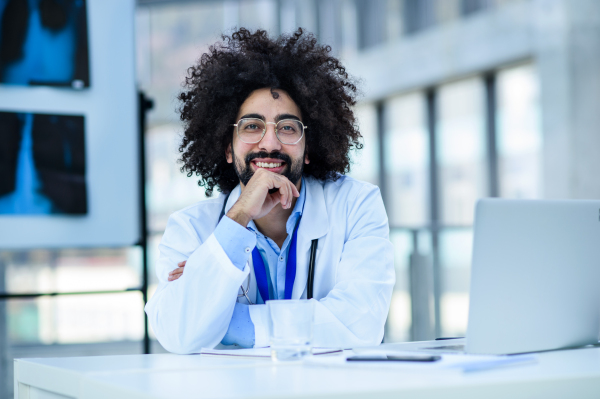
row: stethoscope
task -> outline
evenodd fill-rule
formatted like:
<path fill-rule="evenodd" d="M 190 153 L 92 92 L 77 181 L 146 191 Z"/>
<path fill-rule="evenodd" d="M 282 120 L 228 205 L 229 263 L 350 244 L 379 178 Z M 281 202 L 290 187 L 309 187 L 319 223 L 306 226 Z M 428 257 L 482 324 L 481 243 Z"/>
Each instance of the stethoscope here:
<path fill-rule="evenodd" d="M 316 254 L 318 243 L 318 239 L 313 239 L 311 242 L 311 246 L 309 260 L 309 268 L 307 282 L 307 299 L 313 298 L 314 274 L 315 268 Z M 250 288 L 251 274 L 248 274 L 248 283 L 246 289 L 244 289 L 243 283 L 240 287 L 242 293 L 237 295 L 238 298 L 245 297 L 250 305 L 255 305 L 250 299 L 248 295 L 249 289 Z M 217 224 L 225 214 L 225 210 L 228 198 L 231 193 L 228 193 L 225 197 L 221 212 Z"/>
<path fill-rule="evenodd" d="M 243 293 L 237 295 L 238 298 L 243 297 L 245 297 L 247 300 L 249 305 L 254 305 L 254 304 L 250 299 L 248 295 L 250 285 L 251 275 L 250 273 L 248 276 L 248 283 L 246 289 L 244 290 L 243 284 L 239 286 L 242 292 Z"/>

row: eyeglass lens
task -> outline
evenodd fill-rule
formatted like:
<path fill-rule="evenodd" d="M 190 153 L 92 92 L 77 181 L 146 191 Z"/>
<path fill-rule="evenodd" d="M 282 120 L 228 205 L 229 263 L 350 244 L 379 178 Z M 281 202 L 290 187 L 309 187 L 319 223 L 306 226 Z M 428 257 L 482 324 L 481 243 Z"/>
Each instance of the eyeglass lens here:
<path fill-rule="evenodd" d="M 266 123 L 260 119 L 243 119 L 238 122 L 237 133 L 242 142 L 250 144 L 260 142 L 266 129 Z M 276 134 L 279 140 L 284 144 L 294 144 L 302 138 L 303 132 L 303 124 L 299 121 L 289 119 L 278 121 L 276 128 Z"/>

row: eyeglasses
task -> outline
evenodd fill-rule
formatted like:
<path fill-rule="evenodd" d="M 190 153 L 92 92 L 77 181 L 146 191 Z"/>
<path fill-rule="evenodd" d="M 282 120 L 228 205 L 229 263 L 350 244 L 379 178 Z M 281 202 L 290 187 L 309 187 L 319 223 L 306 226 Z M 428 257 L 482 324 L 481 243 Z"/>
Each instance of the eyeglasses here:
<path fill-rule="evenodd" d="M 286 119 L 276 122 L 266 122 L 261 119 L 251 118 L 244 118 L 239 120 L 237 124 L 233 124 L 236 128 L 236 133 L 241 142 L 248 144 L 254 144 L 260 142 L 266 133 L 266 128 L 269 123 L 275 125 L 275 133 L 278 140 L 283 144 L 291 145 L 296 144 L 303 138 L 304 131 L 308 127 L 303 125 L 300 121 L 292 119 Z"/>

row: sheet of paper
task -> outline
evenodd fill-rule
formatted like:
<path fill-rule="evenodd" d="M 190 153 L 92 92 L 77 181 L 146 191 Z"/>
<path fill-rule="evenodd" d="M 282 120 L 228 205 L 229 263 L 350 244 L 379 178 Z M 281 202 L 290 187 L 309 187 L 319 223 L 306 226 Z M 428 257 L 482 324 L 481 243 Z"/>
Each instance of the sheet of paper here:
<path fill-rule="evenodd" d="M 200 354 L 210 356 L 227 356 L 240 357 L 263 358 L 271 358 L 271 350 L 268 346 L 264 348 L 234 349 L 229 349 L 225 350 L 202 348 Z M 313 354 L 318 355 L 339 354 L 343 352 L 343 350 L 338 348 L 313 348 Z"/>
<path fill-rule="evenodd" d="M 441 360 L 432 362 L 389 361 L 373 362 L 347 362 L 346 357 L 357 355 L 349 349 L 345 351 L 337 348 L 313 348 L 314 355 L 331 355 L 329 356 L 311 356 L 301 360 L 306 364 L 324 367 L 337 367 L 380 368 L 400 370 L 410 372 L 420 372 L 431 370 L 450 372 L 474 372 L 518 365 L 537 364 L 537 355 L 514 355 L 506 356 L 455 354 L 440 354 Z M 204 348 L 200 351 L 202 356 L 220 356 L 254 358 L 262 358 L 269 359 L 271 355 L 269 346 L 264 348 L 238 349 L 221 350 Z M 422 354 L 431 355 L 431 353 L 411 351 L 388 350 L 384 354 L 391 355 L 409 355 Z M 381 356 L 383 352 L 379 349 L 371 352 L 360 350 L 360 356 Z"/>
<path fill-rule="evenodd" d="M 516 365 L 536 364 L 537 360 L 537 355 L 517 355 L 505 356 L 454 354 L 440 354 L 441 360 L 430 362 L 390 361 L 373 362 L 375 361 L 359 362 L 361 361 L 347 362 L 345 358 L 356 354 L 352 353 L 345 353 L 346 356 L 314 358 L 306 359 L 306 362 L 319 366 L 332 367 L 359 367 L 395 369 L 406 371 L 420 372 L 430 370 L 456 372 L 472 372 L 481 371 Z M 407 356 L 419 354 L 431 355 L 431 353 L 418 352 L 412 351 L 386 351 L 387 355 Z M 381 356 L 383 352 L 379 351 L 368 352 L 360 351 L 360 356 Z"/>

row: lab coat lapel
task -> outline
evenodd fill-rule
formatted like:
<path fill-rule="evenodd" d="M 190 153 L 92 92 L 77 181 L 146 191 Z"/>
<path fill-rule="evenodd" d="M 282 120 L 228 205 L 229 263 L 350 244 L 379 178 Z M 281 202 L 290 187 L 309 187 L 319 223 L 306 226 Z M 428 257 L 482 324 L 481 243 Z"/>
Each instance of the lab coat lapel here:
<path fill-rule="evenodd" d="M 225 215 L 235 203 L 237 201 L 241 194 L 241 186 L 238 184 L 231 192 L 227 200 L 227 204 L 225 207 Z M 222 196 L 226 196 L 223 194 L 219 195 Z"/>
<path fill-rule="evenodd" d="M 292 299 L 301 299 L 306 289 L 308 272 L 311 242 L 314 239 L 318 239 L 327 234 L 329 226 L 328 216 L 325 202 L 323 186 L 321 182 L 310 177 L 305 177 L 304 182 L 306 185 L 306 196 L 302 219 L 298 228 L 297 245 L 297 254 L 296 275 L 294 285 L 292 292 Z M 318 267 L 319 254 L 323 249 L 321 242 L 317 252 L 315 265 Z"/>

